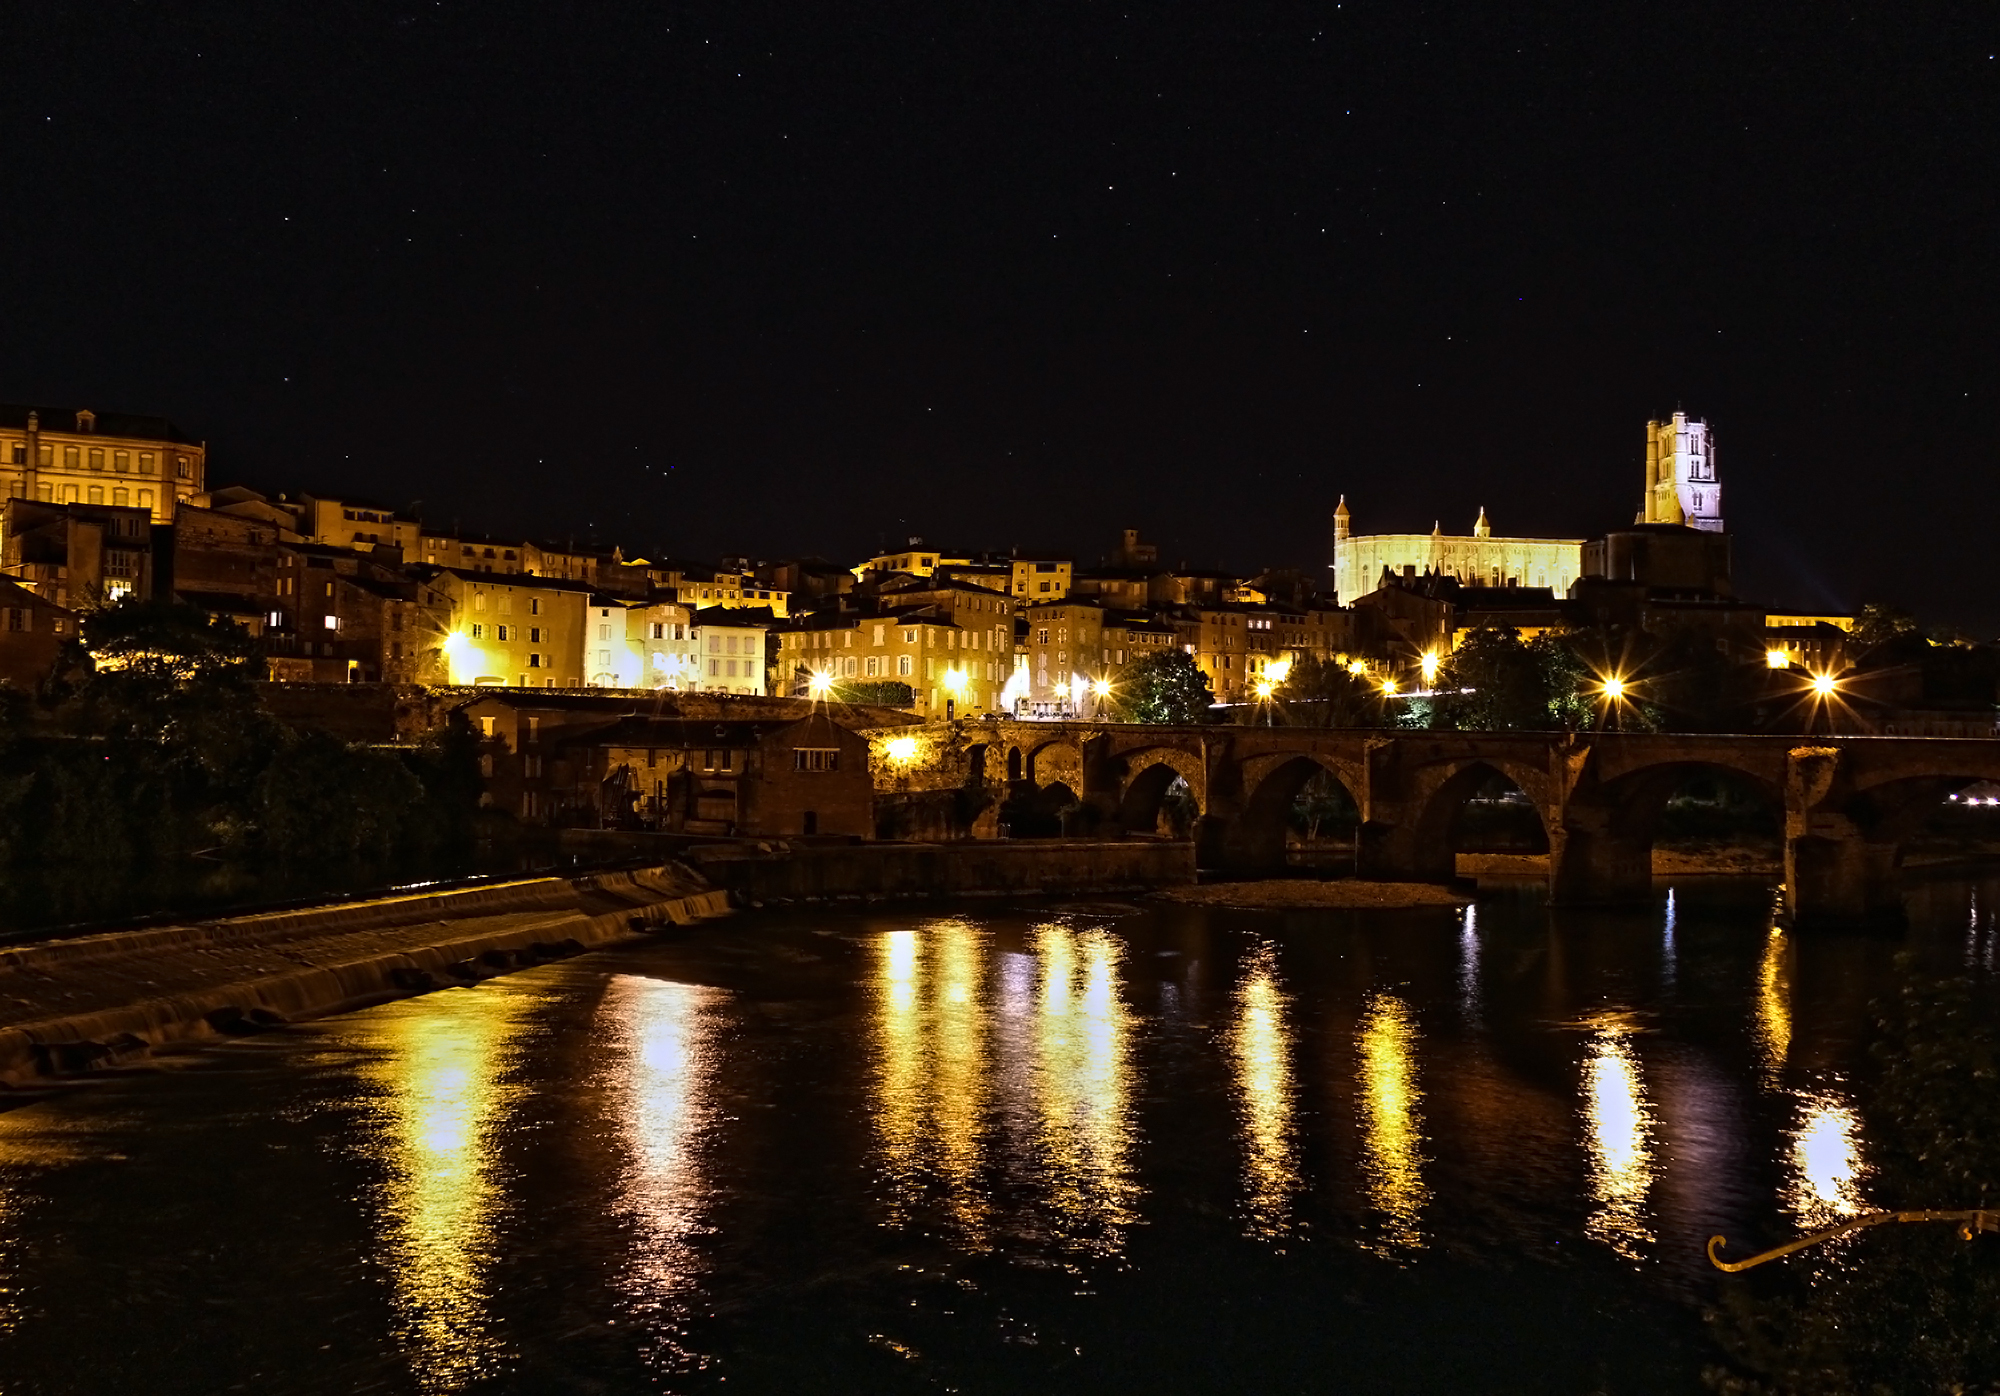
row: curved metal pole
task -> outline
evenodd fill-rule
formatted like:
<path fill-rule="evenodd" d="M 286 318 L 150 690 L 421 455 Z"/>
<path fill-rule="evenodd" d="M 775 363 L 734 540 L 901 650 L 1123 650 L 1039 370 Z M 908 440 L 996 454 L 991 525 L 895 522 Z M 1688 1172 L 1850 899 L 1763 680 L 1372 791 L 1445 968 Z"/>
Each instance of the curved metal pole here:
<path fill-rule="evenodd" d="M 1866 1214 L 1835 1226 L 1811 1233 L 1792 1242 L 1735 1262 L 1724 1261 L 1716 1252 L 1728 1241 L 1723 1235 L 1711 1236 L 1706 1247 L 1708 1257 L 1717 1268 L 1733 1274 L 1842 1235 L 1888 1223 L 1940 1221 L 1959 1221 L 1961 1238 L 1970 1240 L 1977 1231 L 2000 1231 L 2000 1210 L 1974 1209 L 1970 1210 L 1921 1210 L 1889 1211 Z"/>

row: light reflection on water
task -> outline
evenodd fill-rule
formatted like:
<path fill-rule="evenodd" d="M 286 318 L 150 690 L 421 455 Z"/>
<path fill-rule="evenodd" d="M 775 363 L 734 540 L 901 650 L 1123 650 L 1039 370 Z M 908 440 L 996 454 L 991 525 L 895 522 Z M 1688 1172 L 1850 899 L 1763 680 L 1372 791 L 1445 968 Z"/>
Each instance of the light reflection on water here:
<path fill-rule="evenodd" d="M 625 1160 L 616 1188 L 617 1204 L 632 1232 L 621 1280 L 630 1312 L 649 1317 L 648 1330 L 663 1356 L 680 1363 L 691 1359 L 673 1334 L 672 1319 L 699 1278 L 700 1256 L 690 1240 L 703 1231 L 707 1191 L 701 1155 L 717 1125 L 713 1094 L 719 1051 L 715 1042 L 721 994 L 713 989 L 621 973 L 610 978 L 600 1010 L 601 1044 L 610 1053 L 609 1098 Z"/>
<path fill-rule="evenodd" d="M 1108 930 L 1048 922 L 1033 929 L 1029 952 L 1000 955 L 996 984 L 989 984 L 988 936 L 956 919 L 879 937 L 875 1009 L 878 1066 L 873 1117 L 892 1224 L 914 1223 L 935 1197 L 960 1246 L 976 1251 L 993 1245 L 996 1230 L 1074 1250 L 1114 1253 L 1134 1217 L 1131 1014 L 1118 984 L 1123 945 Z"/>
<path fill-rule="evenodd" d="M 1598 1205 L 1587 1224 L 1588 1233 L 1628 1259 L 1641 1259 L 1644 1245 L 1654 1240 L 1651 1214 L 1646 1205 L 1654 1174 L 1652 1136 L 1655 1124 L 1627 1026 L 1608 1021 L 1591 1036 L 1583 1073 L 1583 1109 L 1590 1162 L 1590 1186 Z"/>
<path fill-rule="evenodd" d="M 1788 1176 L 1781 1195 L 1786 1210 L 1803 1230 L 1817 1230 L 1862 1211 L 1860 1182 L 1865 1174 L 1859 1142 L 1861 1123 L 1858 1115 L 1836 1090 L 1830 1089 L 1800 1094 L 1798 1120 L 1791 1130 Z"/>
<path fill-rule="evenodd" d="M 1289 1224 L 1291 1196 L 1300 1187 L 1293 1117 L 1296 1092 L 1291 1063 L 1292 1037 L 1285 1020 L 1286 998 L 1278 983 L 1275 948 L 1264 943 L 1246 960 L 1236 993 L 1236 1016 L 1231 1042 L 1244 1154 L 1244 1175 L 1248 1229 L 1253 1236 L 1278 1237 Z"/>
<path fill-rule="evenodd" d="M 1369 997 L 1358 1033 L 1358 1066 L 1364 1145 L 1363 1171 L 1371 1204 L 1379 1216 L 1379 1232 L 1373 1248 L 1387 1255 L 1415 1250 L 1424 1245 L 1420 1219 L 1430 1194 L 1423 1181 L 1424 1157 L 1418 1063 L 1419 1040 L 1411 1009 L 1394 995 L 1379 991 Z"/>
<path fill-rule="evenodd" d="M 1793 1028 L 1791 1007 L 1790 942 L 1782 929 L 1774 926 L 1768 932 L 1758 970 L 1756 997 L 1756 1031 L 1766 1085 L 1777 1089 L 1790 1052 Z"/>
<path fill-rule="evenodd" d="M 501 1367 L 507 1351 L 490 1314 L 489 1271 L 498 1254 L 498 1234 L 510 1197 L 500 1170 L 500 1144 L 518 1089 L 503 1080 L 519 1044 L 516 1028 L 536 1000 L 514 985 L 478 990 L 454 989 L 347 1021 L 353 1037 L 371 1050 L 362 1075 L 373 1088 L 377 1127 L 361 1136 L 387 1171 L 376 1204 L 387 1271 L 395 1286 L 399 1343 L 424 1391 L 455 1391 Z"/>

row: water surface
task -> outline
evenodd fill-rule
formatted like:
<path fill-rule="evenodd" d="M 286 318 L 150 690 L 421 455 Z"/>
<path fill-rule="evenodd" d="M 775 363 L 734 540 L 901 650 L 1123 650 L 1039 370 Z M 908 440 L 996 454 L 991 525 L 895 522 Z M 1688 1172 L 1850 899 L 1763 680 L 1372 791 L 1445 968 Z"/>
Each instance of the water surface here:
<path fill-rule="evenodd" d="M 1700 1249 L 1714 1231 L 1760 1245 L 1874 1203 L 1853 1091 L 1872 997 L 1905 947 L 1937 968 L 1993 969 L 2000 882 L 1938 881 L 1920 889 L 1908 938 L 1794 938 L 1772 929 L 1767 886 L 1711 880 L 1664 887 L 1652 908 L 1612 914 L 1550 914 L 1533 889 L 1489 893 L 1465 911 L 1258 913 L 1104 903 L 865 913 L 767 913 L 221 1047 L 0 1115 L 0 1393 L 871 1391 L 887 1392 L 1692 1391 L 1708 1352 L 1697 1309 L 1721 1282 Z"/>

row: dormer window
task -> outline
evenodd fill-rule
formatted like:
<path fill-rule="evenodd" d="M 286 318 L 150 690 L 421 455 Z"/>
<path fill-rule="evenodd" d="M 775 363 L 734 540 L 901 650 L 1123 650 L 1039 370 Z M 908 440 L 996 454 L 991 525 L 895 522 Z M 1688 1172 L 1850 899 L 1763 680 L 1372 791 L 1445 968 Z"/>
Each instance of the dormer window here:
<path fill-rule="evenodd" d="M 76 412 L 76 428 L 79 433 L 89 433 L 94 431 L 95 421 L 95 414 L 91 411 L 86 409 Z"/>

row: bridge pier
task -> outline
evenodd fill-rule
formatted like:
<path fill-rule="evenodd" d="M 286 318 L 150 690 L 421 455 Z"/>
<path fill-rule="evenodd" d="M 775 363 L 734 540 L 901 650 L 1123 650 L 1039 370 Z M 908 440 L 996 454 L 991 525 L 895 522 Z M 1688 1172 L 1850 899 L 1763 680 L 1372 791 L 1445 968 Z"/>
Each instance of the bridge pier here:
<path fill-rule="evenodd" d="M 1356 875 L 1364 880 L 1444 883 L 1456 877 L 1456 860 L 1449 838 L 1423 837 L 1410 823 L 1368 819 L 1359 828 L 1356 855 Z"/>
<path fill-rule="evenodd" d="M 1572 807 L 1549 828 L 1549 884 L 1551 905 L 1583 905 L 1636 902 L 1647 900 L 1652 892 L 1651 841 L 1615 829 L 1611 810 Z"/>
<path fill-rule="evenodd" d="M 1785 921 L 1800 930 L 1900 925 L 1907 915 L 1898 884 L 1899 849 L 1894 845 L 1868 841 L 1845 820 L 1818 815 L 1813 831 L 1785 840 Z M 1848 824 L 1846 830 L 1826 827 L 1833 824 Z"/>
<path fill-rule="evenodd" d="M 1900 850 L 1893 836 L 1870 838 L 1894 827 L 1872 800 L 1860 799 L 1854 789 L 1851 754 L 1841 747 L 1798 747 L 1787 753 L 1785 789 L 1785 920 L 1795 927 L 1805 929 L 1900 924 L 1906 915 L 1898 885 Z M 1870 829 L 1857 822 L 1856 814 L 1873 815 Z"/>

